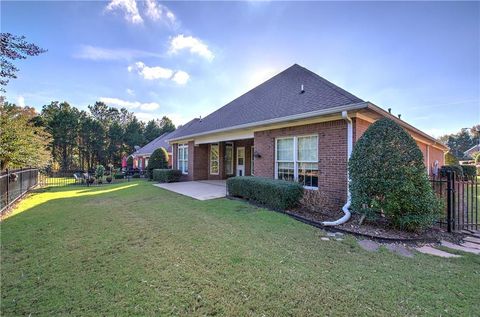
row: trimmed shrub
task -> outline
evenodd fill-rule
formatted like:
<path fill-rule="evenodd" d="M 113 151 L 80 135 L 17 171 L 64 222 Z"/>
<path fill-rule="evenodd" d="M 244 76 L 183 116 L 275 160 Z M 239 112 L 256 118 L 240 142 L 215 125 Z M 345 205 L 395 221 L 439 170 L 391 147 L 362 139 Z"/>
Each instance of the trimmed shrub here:
<path fill-rule="evenodd" d="M 179 182 L 182 175 L 182 173 L 180 170 L 164 169 L 154 169 L 152 175 L 153 173 L 153 180 L 159 182 L 164 183 Z"/>
<path fill-rule="evenodd" d="M 149 179 L 153 179 L 153 170 L 156 169 L 168 169 L 168 154 L 165 148 L 161 147 L 160 147 L 153 152 L 149 159 L 147 170 L 148 177 Z"/>
<path fill-rule="evenodd" d="M 138 173 L 136 173 L 132 175 L 132 178 L 140 178 L 140 174 Z"/>
<path fill-rule="evenodd" d="M 107 176 L 106 179 L 107 182 L 110 183 L 112 182 L 112 177 L 111 176 Z"/>
<path fill-rule="evenodd" d="M 105 173 L 105 167 L 102 165 L 97 165 L 95 173 L 95 176 L 96 178 L 101 180 L 103 177 Z"/>
<path fill-rule="evenodd" d="M 450 152 L 446 152 L 444 156 L 446 166 L 447 165 L 459 165 L 459 161 L 457 157 L 453 154 Z"/>
<path fill-rule="evenodd" d="M 470 179 L 475 177 L 476 176 L 477 176 L 476 166 L 474 165 L 462 165 L 459 167 L 461 167 L 463 174 L 464 178 L 466 178 Z"/>
<path fill-rule="evenodd" d="M 423 156 L 415 141 L 401 126 L 389 119 L 384 118 L 373 123 L 356 143 L 349 161 L 350 189 L 352 197 L 352 210 L 364 214 L 369 218 L 377 219 L 382 216 L 395 227 L 405 230 L 416 230 L 430 226 L 437 220 L 441 213 L 441 202 L 435 195 L 429 182 L 425 166 L 423 162 Z"/>
<path fill-rule="evenodd" d="M 276 180 L 251 176 L 230 177 L 227 181 L 227 187 L 229 195 L 244 198 L 264 205 L 275 210 L 281 210 L 281 211 L 295 207 L 299 202 L 303 195 L 303 187 L 298 183 L 280 180 Z"/>
<path fill-rule="evenodd" d="M 440 176 L 443 177 L 447 177 L 447 172 L 450 171 L 454 172 L 456 178 L 463 178 L 463 170 L 461 166 L 459 165 L 444 165 L 446 166 L 442 166 L 440 170 Z"/>
<path fill-rule="evenodd" d="M 123 179 L 124 177 L 124 175 L 122 174 L 114 174 L 114 179 Z"/>

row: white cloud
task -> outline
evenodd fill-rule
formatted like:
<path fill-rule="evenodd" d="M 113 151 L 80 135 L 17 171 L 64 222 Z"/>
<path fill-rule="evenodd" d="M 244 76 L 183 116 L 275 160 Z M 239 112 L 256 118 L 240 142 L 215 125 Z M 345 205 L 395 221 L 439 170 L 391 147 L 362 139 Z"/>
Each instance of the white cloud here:
<path fill-rule="evenodd" d="M 173 70 L 166 68 L 164 68 L 159 66 L 151 67 L 147 66 L 142 62 L 140 61 L 135 63 L 135 64 L 128 67 L 128 71 L 131 72 L 136 70 L 143 78 L 148 80 L 163 79 L 169 79 L 171 78 L 173 74 Z"/>
<path fill-rule="evenodd" d="M 124 49 L 110 49 L 98 47 L 87 45 L 81 45 L 79 51 L 72 55 L 76 58 L 93 60 L 97 61 L 104 60 L 131 60 L 136 58 L 145 57 L 162 57 L 162 55 L 156 53 L 138 50 Z"/>
<path fill-rule="evenodd" d="M 189 74 L 183 71 L 177 71 L 172 78 L 173 81 L 180 85 L 183 85 L 187 83 L 190 77 Z"/>
<path fill-rule="evenodd" d="M 171 54 L 175 54 L 182 50 L 186 49 L 190 51 L 190 53 L 199 55 L 211 62 L 214 58 L 214 54 L 209 50 L 208 46 L 199 39 L 192 36 L 187 36 L 180 34 L 171 39 L 170 44 L 169 51 Z"/>
<path fill-rule="evenodd" d="M 139 13 L 139 12 L 136 1 L 134 0 L 111 0 L 109 4 L 106 6 L 105 10 L 108 11 L 113 11 L 118 9 L 124 12 L 124 18 L 129 22 L 135 24 L 139 24 L 143 23 L 143 20 Z"/>
<path fill-rule="evenodd" d="M 139 61 L 134 64 L 127 67 L 129 72 L 136 72 L 140 75 L 147 80 L 155 80 L 160 79 L 171 80 L 175 82 L 180 85 L 186 84 L 190 77 L 188 73 L 184 71 L 179 70 L 175 71 L 171 69 L 158 66 L 151 67 L 140 61 Z"/>
<path fill-rule="evenodd" d="M 127 94 L 131 96 L 134 96 L 135 94 L 134 90 L 127 88 L 126 91 Z"/>
<path fill-rule="evenodd" d="M 128 101 L 117 98 L 103 97 L 101 97 L 100 100 L 109 106 L 118 107 L 124 107 L 128 109 L 138 109 L 144 111 L 153 111 L 159 108 L 161 106 L 157 103 L 153 102 L 147 103 L 143 103 L 136 101 Z"/>
<path fill-rule="evenodd" d="M 168 25 L 173 26 L 176 24 L 176 17 L 172 11 L 164 5 L 160 4 L 155 0 L 146 0 L 145 4 L 146 8 L 145 15 L 154 21 L 160 21 L 164 22 Z"/>
<path fill-rule="evenodd" d="M 17 97 L 17 106 L 21 107 L 25 107 L 26 106 L 25 102 L 25 98 L 24 97 L 20 95 L 20 96 Z"/>

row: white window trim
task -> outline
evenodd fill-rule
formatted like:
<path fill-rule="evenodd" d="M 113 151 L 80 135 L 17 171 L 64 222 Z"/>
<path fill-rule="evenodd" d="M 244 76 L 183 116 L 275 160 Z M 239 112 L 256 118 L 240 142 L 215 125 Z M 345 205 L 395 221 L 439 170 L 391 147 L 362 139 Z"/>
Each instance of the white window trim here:
<path fill-rule="evenodd" d="M 275 179 L 278 179 L 278 163 L 292 163 L 292 161 L 278 160 L 277 155 L 277 150 L 278 140 L 287 139 L 293 139 L 293 149 L 294 153 L 293 157 L 294 171 L 294 180 L 298 182 L 298 163 L 318 163 L 318 141 L 319 139 L 318 134 L 309 134 L 305 135 L 288 136 L 275 138 L 275 145 L 274 149 L 275 153 Z M 317 139 L 317 161 L 304 161 L 298 162 L 298 138 L 311 137 L 316 135 Z M 313 190 L 318 190 L 319 187 L 307 186 L 302 186 L 306 189 Z"/>
<path fill-rule="evenodd" d="M 235 173 L 235 150 L 233 142 L 227 142 L 225 146 L 225 160 L 226 158 L 227 148 L 231 146 L 232 153 L 231 160 L 231 170 L 230 172 L 226 170 L 227 165 L 225 163 L 225 173 L 228 175 L 234 175 Z"/>
<path fill-rule="evenodd" d="M 210 145 L 209 162 L 209 169 L 210 175 L 219 175 L 220 167 L 220 147 L 218 143 L 215 143 Z M 215 146 L 216 146 L 218 150 L 217 151 L 217 161 L 216 159 L 217 165 L 217 171 L 216 173 L 212 172 L 212 147 Z"/>
<path fill-rule="evenodd" d="M 188 157 L 186 161 L 185 158 L 185 150 L 186 150 L 188 154 L 188 144 L 178 144 L 177 155 L 177 168 L 181 170 L 182 174 L 187 175 L 188 175 Z M 186 165 L 183 165 L 186 167 L 187 171 L 185 173 L 185 167 L 184 169 L 180 169 L 180 161 L 186 162 Z M 183 153 L 184 153 L 182 161 L 180 158 L 180 149 L 183 149 Z"/>

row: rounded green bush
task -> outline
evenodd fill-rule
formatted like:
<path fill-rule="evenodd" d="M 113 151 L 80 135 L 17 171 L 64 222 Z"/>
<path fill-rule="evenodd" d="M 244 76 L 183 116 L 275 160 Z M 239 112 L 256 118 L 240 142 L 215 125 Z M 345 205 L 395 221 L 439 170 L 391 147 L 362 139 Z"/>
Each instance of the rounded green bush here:
<path fill-rule="evenodd" d="M 147 170 L 149 179 L 153 179 L 153 170 L 156 169 L 168 169 L 168 154 L 165 148 L 161 147 L 160 147 L 153 152 L 149 159 Z"/>
<path fill-rule="evenodd" d="M 415 141 L 401 126 L 389 119 L 384 118 L 373 123 L 356 143 L 349 161 L 350 190 L 352 197 L 352 211 L 364 214 L 370 219 L 385 217 L 393 226 L 406 230 L 416 230 L 430 226 L 437 220 L 441 212 L 441 202 L 436 197 L 429 182 L 425 166 L 423 162 L 423 156 Z"/>

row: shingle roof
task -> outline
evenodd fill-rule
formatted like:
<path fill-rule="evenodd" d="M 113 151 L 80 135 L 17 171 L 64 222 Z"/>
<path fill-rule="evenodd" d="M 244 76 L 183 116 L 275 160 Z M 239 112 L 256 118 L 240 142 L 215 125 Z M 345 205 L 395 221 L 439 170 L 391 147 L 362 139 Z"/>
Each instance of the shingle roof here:
<path fill-rule="evenodd" d="M 161 147 L 164 147 L 167 151 L 169 154 L 172 150 L 171 145 L 166 140 L 170 139 L 170 135 L 172 135 L 175 131 L 169 133 L 165 133 L 153 140 L 149 143 L 144 146 L 133 153 L 135 155 L 142 155 L 151 154 L 157 149 Z"/>
<path fill-rule="evenodd" d="M 167 150 L 168 154 L 172 152 L 172 146 L 168 142 L 169 139 L 175 138 L 177 134 L 182 133 L 183 129 L 188 129 L 192 125 L 199 121 L 199 118 L 195 118 L 183 125 L 178 127 L 177 129 L 171 132 L 163 134 L 144 146 L 133 153 L 133 155 L 141 155 L 152 154 L 157 148 L 163 147 Z"/>
<path fill-rule="evenodd" d="M 181 137 L 232 127 L 239 125 L 246 124 L 310 112 L 363 102 L 364 101 L 298 64 L 297 63 L 217 110 L 206 117 L 177 132 L 175 136 L 170 136 L 170 139 L 177 139 Z M 304 88 L 304 93 L 301 92 L 301 84 Z"/>

